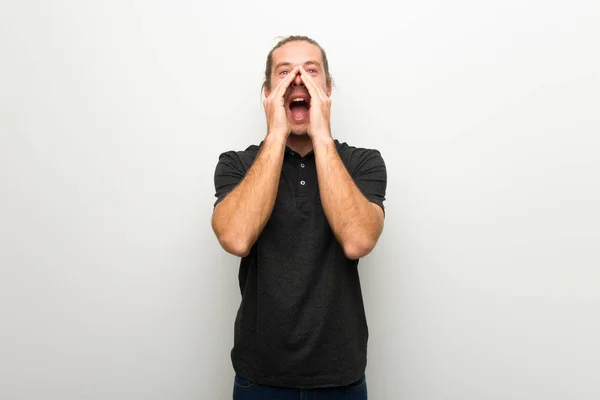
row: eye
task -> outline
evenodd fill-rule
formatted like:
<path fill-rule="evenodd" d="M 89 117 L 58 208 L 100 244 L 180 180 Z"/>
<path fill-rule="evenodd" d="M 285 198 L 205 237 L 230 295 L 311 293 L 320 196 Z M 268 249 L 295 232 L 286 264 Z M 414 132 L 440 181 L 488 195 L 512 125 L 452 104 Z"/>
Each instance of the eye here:
<path fill-rule="evenodd" d="M 317 70 L 313 68 L 309 68 L 307 71 L 307 72 L 312 73 L 317 73 Z"/>
<path fill-rule="evenodd" d="M 281 75 L 286 74 L 290 71 L 285 70 L 284 71 L 280 71 L 280 73 L 279 74 Z"/>

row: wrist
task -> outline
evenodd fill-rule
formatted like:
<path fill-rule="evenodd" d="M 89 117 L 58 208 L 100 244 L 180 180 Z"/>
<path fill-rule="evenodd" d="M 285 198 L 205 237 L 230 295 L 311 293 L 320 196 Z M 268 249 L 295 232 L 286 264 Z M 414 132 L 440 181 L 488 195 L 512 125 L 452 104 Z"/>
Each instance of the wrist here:
<path fill-rule="evenodd" d="M 324 132 L 320 134 L 315 134 L 311 135 L 312 142 L 314 147 L 330 146 L 334 145 L 334 140 L 329 132 Z"/>
<path fill-rule="evenodd" d="M 280 145 L 286 146 L 285 145 L 287 141 L 287 136 L 289 136 L 284 134 L 273 132 L 268 132 L 265 138 L 265 143 L 267 144 Z"/>
<path fill-rule="evenodd" d="M 281 138 L 286 141 L 290 133 L 290 129 L 289 127 L 285 128 L 278 126 L 279 127 L 274 127 L 268 126 L 267 129 L 267 137 L 274 137 Z"/>

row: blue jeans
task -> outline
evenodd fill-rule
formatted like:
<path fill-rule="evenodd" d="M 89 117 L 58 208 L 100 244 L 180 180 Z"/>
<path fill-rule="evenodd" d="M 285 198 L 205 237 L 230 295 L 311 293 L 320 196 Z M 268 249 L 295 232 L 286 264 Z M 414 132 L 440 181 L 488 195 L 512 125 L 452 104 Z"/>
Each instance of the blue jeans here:
<path fill-rule="evenodd" d="M 331 399 L 348 400 L 367 400 L 367 385 L 365 375 L 358 381 L 347 386 L 330 388 L 312 389 L 299 389 L 274 387 L 257 384 L 237 375 L 234 377 L 233 400 L 327 400 Z"/>

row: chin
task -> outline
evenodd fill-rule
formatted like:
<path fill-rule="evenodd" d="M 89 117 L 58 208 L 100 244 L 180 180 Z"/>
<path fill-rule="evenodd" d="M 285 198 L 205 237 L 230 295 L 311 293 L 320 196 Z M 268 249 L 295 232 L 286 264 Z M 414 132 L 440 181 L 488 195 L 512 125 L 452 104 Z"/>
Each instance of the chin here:
<path fill-rule="evenodd" d="M 298 130 L 292 129 L 291 134 L 291 135 L 298 136 L 303 136 L 308 134 L 307 130 Z"/>
<path fill-rule="evenodd" d="M 300 136 L 307 135 L 308 131 L 308 127 L 303 125 L 301 126 L 292 126 L 291 130 L 291 134 L 293 135 Z"/>

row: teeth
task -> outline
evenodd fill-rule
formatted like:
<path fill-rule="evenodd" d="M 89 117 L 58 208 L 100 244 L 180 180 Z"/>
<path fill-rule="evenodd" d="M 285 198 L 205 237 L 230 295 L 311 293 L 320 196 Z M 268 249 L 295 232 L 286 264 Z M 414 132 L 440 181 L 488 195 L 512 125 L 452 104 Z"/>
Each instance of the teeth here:
<path fill-rule="evenodd" d="M 297 98 L 292 101 L 295 102 L 303 101 L 305 100 L 301 98 Z"/>

